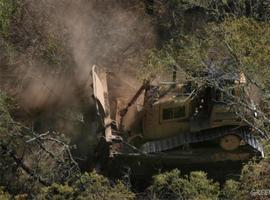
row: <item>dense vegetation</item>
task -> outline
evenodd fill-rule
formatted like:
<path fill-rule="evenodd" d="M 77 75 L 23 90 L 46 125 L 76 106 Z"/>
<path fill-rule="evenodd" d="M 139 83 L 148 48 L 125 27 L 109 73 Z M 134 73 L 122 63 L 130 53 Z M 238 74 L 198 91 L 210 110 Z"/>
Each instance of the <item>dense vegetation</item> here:
<path fill-rule="evenodd" d="M 268 135 L 269 131 L 270 57 L 270 2 L 261 0 L 222 0 L 138 0 L 131 2 L 113 0 L 110 4 L 100 0 L 91 2 L 86 0 L 72 1 L 60 0 L 56 2 L 48 0 L 43 1 L 25 0 L 0 0 L 0 172 L 0 199 L 155 199 L 267 199 L 266 195 L 254 196 L 254 192 L 270 189 L 270 167 Z M 116 67 L 135 72 L 141 78 L 155 78 L 171 70 L 173 65 L 185 71 L 185 78 L 218 86 L 217 80 L 203 77 L 203 72 L 210 67 L 218 67 L 225 72 L 244 71 L 250 83 L 255 84 L 261 89 L 263 96 L 263 103 L 256 106 L 259 118 L 251 124 L 266 140 L 265 145 L 266 157 L 260 161 L 251 161 L 244 166 L 239 180 L 227 180 L 224 185 L 209 179 L 204 172 L 192 172 L 188 175 L 181 174 L 178 169 L 153 176 L 152 183 L 143 193 L 138 194 L 124 181 L 112 181 L 92 170 L 91 159 L 93 146 L 89 147 L 89 142 L 95 144 L 95 140 L 87 135 L 91 127 L 93 109 L 89 104 L 89 95 L 85 89 L 88 71 L 81 66 L 95 63 L 110 66 L 113 71 Z M 249 102 L 241 98 L 232 100 L 237 112 L 249 123 L 249 117 L 245 114 L 246 109 L 253 109 Z M 80 169 L 76 156 L 88 157 L 88 161 L 83 161 Z M 228 88 L 220 88 L 226 92 Z M 117 30 L 112 29 L 117 25 Z M 82 172 L 82 168 L 88 172 Z"/>

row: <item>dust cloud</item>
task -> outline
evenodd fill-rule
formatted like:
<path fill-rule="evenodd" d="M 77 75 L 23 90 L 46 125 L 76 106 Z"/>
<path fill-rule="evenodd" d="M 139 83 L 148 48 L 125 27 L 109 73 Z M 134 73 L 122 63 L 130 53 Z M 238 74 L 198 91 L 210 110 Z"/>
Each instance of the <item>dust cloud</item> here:
<path fill-rule="evenodd" d="M 22 62 L 16 65 L 16 69 L 9 71 L 15 78 L 16 82 L 11 83 L 13 92 L 18 98 L 21 105 L 24 109 L 29 111 L 53 108 L 57 105 L 62 105 L 79 104 L 79 99 L 82 95 L 90 92 L 89 85 L 85 85 L 90 77 L 91 68 L 93 64 L 104 67 L 109 71 L 113 73 L 120 74 L 124 82 L 131 83 L 135 89 L 138 82 L 135 76 L 138 68 L 143 62 L 143 58 L 145 54 L 145 50 L 153 47 L 155 43 L 155 38 L 154 29 L 148 16 L 144 15 L 144 6 L 142 2 L 138 0 L 133 1 L 115 0 L 57 0 L 43 0 L 39 1 L 31 0 L 25 0 L 26 13 L 30 13 L 27 17 L 32 19 L 32 23 L 36 23 L 35 28 L 41 37 L 56 38 L 57 42 L 61 44 L 62 52 L 68 61 L 64 61 L 57 65 L 49 65 L 31 55 L 32 50 L 38 41 L 34 41 L 31 47 L 27 48 L 26 55 L 19 56 Z M 30 33 L 36 30 L 29 30 Z"/>
<path fill-rule="evenodd" d="M 155 47 L 155 32 L 150 17 L 145 15 L 144 4 L 139 0 L 127 1 L 122 0 L 22 0 L 23 4 L 14 27 L 13 43 L 16 48 L 5 65 L 0 45 L 0 89 L 8 92 L 17 100 L 22 112 L 22 120 L 26 119 L 29 123 L 38 132 L 53 130 L 64 134 L 70 138 L 72 144 L 76 144 L 77 148 L 73 153 L 75 157 L 79 157 L 80 165 L 89 171 L 96 141 L 95 108 L 91 102 L 91 68 L 94 64 L 105 69 L 112 75 L 114 83 L 109 84 L 110 90 L 114 90 L 117 94 L 121 94 L 125 100 L 132 96 L 140 84 L 136 77 L 138 68 L 143 64 L 146 50 Z M 54 63 L 47 62 L 49 60 Z"/>

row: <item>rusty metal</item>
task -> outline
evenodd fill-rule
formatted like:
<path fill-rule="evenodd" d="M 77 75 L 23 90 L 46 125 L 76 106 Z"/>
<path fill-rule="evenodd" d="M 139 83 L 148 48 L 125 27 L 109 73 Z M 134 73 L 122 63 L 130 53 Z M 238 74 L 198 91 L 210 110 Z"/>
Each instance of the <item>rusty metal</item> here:
<path fill-rule="evenodd" d="M 123 126 L 123 121 L 126 114 L 127 114 L 128 110 L 136 101 L 143 92 L 145 90 L 149 87 L 149 81 L 145 80 L 143 84 L 138 90 L 128 103 L 126 107 L 123 109 L 119 111 L 120 119 L 120 123 L 119 125 L 121 131 Z"/>

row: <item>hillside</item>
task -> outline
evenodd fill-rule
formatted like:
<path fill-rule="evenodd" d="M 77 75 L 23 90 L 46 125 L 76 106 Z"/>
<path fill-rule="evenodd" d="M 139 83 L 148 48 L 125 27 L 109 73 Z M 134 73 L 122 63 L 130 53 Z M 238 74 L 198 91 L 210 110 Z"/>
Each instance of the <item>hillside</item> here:
<path fill-rule="evenodd" d="M 269 156 L 270 56 L 270 2 L 261 0 L 222 0 L 135 0 L 131 1 L 121 0 L 44 0 L 40 1 L 28 0 L 0 0 L 0 199 L 161 199 L 270 199 L 270 167 Z M 243 73 L 250 87 L 245 90 L 249 97 L 230 98 L 229 105 L 237 116 L 253 130 L 256 136 L 263 139 L 265 158 L 255 158 L 243 164 L 242 172 L 234 180 L 225 177 L 221 182 L 212 179 L 206 172 L 194 171 L 185 174 L 177 169 L 156 174 L 143 189 L 136 187 L 126 171 L 119 181 L 106 176 L 106 173 L 97 173 L 96 150 L 98 144 L 96 106 L 93 99 L 91 68 L 94 64 L 106 71 L 113 77 L 118 77 L 110 88 L 114 88 L 116 94 L 120 93 L 130 99 L 145 79 L 155 83 L 171 81 L 171 73 L 177 68 L 177 83 L 192 81 L 198 86 L 205 84 L 209 87 L 214 87 L 229 95 L 231 88 L 221 83 L 221 76 Z M 212 72 L 211 76 L 205 76 L 206 72 Z M 99 134 L 104 130 L 99 127 Z"/>

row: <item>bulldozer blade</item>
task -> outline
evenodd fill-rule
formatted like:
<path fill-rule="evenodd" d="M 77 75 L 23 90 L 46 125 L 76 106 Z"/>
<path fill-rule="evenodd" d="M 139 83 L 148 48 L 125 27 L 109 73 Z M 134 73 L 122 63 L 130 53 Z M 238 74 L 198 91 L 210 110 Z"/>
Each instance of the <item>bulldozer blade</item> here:
<path fill-rule="evenodd" d="M 112 133 L 111 123 L 112 121 L 110 116 L 110 112 L 108 92 L 107 82 L 106 73 L 100 73 L 100 75 L 97 71 L 97 67 L 94 65 L 92 69 L 93 89 L 94 97 L 97 110 L 98 114 L 100 117 L 103 124 L 105 131 L 104 130 L 105 135 L 104 136 L 107 142 L 111 142 L 113 138 Z"/>

